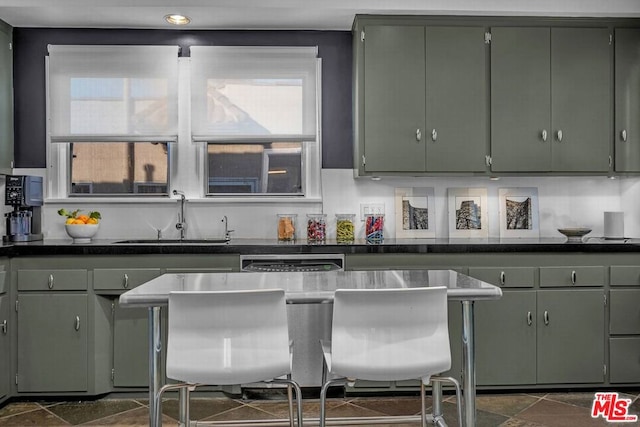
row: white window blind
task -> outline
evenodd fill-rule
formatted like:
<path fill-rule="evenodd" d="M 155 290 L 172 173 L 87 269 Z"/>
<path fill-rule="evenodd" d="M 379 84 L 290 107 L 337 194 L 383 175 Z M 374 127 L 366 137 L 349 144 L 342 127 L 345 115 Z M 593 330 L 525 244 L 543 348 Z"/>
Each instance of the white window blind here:
<path fill-rule="evenodd" d="M 317 139 L 316 99 L 318 66 L 317 47 L 248 47 L 192 46 L 191 51 L 191 101 L 192 135 L 194 141 L 224 142 L 243 141 L 313 141 Z"/>
<path fill-rule="evenodd" d="M 98 142 L 121 141 L 169 142 L 178 140 L 178 46 L 101 46 L 49 45 L 49 91 L 50 133 L 52 142 Z"/>

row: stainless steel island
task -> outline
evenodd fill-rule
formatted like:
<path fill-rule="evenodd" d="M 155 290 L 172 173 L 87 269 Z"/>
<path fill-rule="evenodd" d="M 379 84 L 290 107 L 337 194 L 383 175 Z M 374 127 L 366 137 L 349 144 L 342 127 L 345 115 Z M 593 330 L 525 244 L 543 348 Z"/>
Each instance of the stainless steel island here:
<path fill-rule="evenodd" d="M 149 307 L 149 340 L 150 426 L 156 426 L 153 417 L 153 397 L 162 385 L 161 357 L 162 353 L 161 327 L 160 316 L 162 308 L 168 306 L 168 299 L 170 291 L 208 291 L 281 288 L 285 290 L 288 304 L 324 304 L 332 302 L 334 291 L 338 289 L 366 289 L 435 286 L 446 286 L 449 300 L 461 300 L 463 320 L 462 342 L 463 348 L 463 371 L 464 419 L 462 425 L 468 427 L 475 426 L 475 388 L 474 323 L 473 302 L 477 300 L 501 298 L 502 290 L 493 285 L 450 270 L 387 270 L 383 271 L 279 272 L 257 273 L 201 273 L 165 274 L 119 296 L 122 307 Z M 434 385 L 434 414 L 441 414 L 441 388 Z"/>

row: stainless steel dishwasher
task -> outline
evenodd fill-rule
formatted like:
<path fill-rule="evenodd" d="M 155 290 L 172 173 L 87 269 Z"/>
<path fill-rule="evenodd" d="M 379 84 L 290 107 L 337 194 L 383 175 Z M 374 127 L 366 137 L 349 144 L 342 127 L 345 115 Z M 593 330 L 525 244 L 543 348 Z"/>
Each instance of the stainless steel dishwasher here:
<path fill-rule="evenodd" d="M 329 303 L 300 303 L 298 304 L 289 304 L 287 308 L 289 324 L 290 337 L 293 341 L 293 357 L 292 378 L 303 387 L 321 387 L 322 365 L 323 361 L 321 348 L 319 343 L 320 339 L 330 339 L 333 305 Z M 344 254 L 259 254 L 257 255 L 240 255 L 241 271 L 248 272 L 295 271 L 328 271 L 344 269 Z"/>

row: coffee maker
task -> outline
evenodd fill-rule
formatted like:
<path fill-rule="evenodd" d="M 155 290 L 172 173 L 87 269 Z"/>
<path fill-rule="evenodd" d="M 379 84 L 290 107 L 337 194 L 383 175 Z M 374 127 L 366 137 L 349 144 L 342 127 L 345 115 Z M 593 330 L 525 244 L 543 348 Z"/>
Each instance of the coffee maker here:
<path fill-rule="evenodd" d="M 17 242 L 24 242 L 42 240 L 41 215 L 41 207 L 43 204 L 43 181 L 42 177 L 23 175 L 6 175 L 5 201 L 5 205 L 14 207 L 12 212 L 5 213 L 6 223 L 6 234 L 2 239 L 6 241 Z"/>

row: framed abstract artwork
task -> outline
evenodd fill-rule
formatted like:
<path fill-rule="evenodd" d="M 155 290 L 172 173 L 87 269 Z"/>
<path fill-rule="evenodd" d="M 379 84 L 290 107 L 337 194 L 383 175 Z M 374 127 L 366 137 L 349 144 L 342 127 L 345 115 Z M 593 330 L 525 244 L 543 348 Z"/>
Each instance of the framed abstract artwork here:
<path fill-rule="evenodd" d="M 448 202 L 449 238 L 488 238 L 487 188 L 448 188 Z"/>
<path fill-rule="evenodd" d="M 426 187 L 415 187 L 413 188 L 395 188 L 395 195 L 396 238 L 435 238 L 435 211 L 434 188 Z"/>
<path fill-rule="evenodd" d="M 539 220 L 538 189 L 534 187 L 525 187 L 521 188 L 499 188 L 499 202 L 500 238 L 514 238 L 539 237 Z"/>

